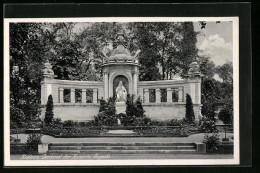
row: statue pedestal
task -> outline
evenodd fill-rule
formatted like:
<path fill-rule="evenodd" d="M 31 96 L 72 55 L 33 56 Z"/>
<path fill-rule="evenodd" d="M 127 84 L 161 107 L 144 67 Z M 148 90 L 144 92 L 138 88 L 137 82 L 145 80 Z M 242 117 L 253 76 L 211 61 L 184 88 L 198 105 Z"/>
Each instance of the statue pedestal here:
<path fill-rule="evenodd" d="M 115 106 L 117 114 L 124 113 L 125 115 L 126 111 L 126 106 L 125 102 L 116 102 Z"/>

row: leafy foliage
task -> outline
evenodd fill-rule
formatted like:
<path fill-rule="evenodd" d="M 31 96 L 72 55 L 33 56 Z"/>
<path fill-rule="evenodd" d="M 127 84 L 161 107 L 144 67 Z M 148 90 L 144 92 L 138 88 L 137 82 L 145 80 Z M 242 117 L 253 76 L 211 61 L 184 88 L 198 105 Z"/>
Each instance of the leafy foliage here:
<path fill-rule="evenodd" d="M 178 23 L 170 22 L 158 22 L 154 23 L 146 22 L 141 22 L 139 23 L 128 23 L 126 28 L 130 31 L 128 35 L 130 39 L 130 47 L 129 45 L 131 51 L 139 49 L 142 51 L 139 56 L 141 66 L 140 69 L 140 80 L 156 80 L 160 79 L 164 80 L 171 79 L 177 73 L 186 74 L 190 64 L 194 59 L 197 55 L 197 50 L 196 46 L 197 38 L 196 39 L 197 34 L 194 30 L 193 23 L 189 22 Z"/>
<path fill-rule="evenodd" d="M 20 128 L 24 126 L 24 123 L 23 123 L 25 119 L 25 116 L 22 110 L 13 106 L 10 106 L 10 123 L 12 124 L 11 127 L 12 129 L 12 125 L 13 126 L 16 126 L 14 127 L 13 128 L 17 128 L 18 126 Z"/>
<path fill-rule="evenodd" d="M 204 143 L 206 144 L 206 151 L 208 152 L 212 152 L 217 151 L 220 143 L 220 139 L 218 133 L 207 133 L 209 134 L 205 134 L 203 142 Z"/>
<path fill-rule="evenodd" d="M 40 101 L 40 83 L 42 78 L 42 74 L 41 70 L 43 67 L 43 62 L 45 61 L 44 52 L 46 51 L 45 46 L 47 44 L 44 37 L 45 33 L 42 28 L 42 25 L 38 23 L 11 23 L 10 26 L 10 90 L 11 104 L 14 104 L 14 107 L 21 109 L 25 115 L 25 120 L 30 120 L 35 118 L 39 115 L 40 111 L 39 107 Z"/>
<path fill-rule="evenodd" d="M 140 97 L 138 97 L 135 101 L 134 99 L 134 95 L 127 94 L 126 109 L 126 114 L 125 114 L 121 117 L 122 119 L 122 124 L 126 126 L 132 125 L 136 126 L 147 125 L 151 122 L 151 119 L 147 117 L 146 116 L 144 113 L 146 111 L 144 111 Z"/>
<path fill-rule="evenodd" d="M 218 66 L 216 69 L 216 71 L 219 76 L 223 81 L 225 83 L 230 83 L 230 85 L 233 81 L 233 66 L 231 62 L 229 62 L 222 65 L 223 66 Z"/>
<path fill-rule="evenodd" d="M 173 120 L 167 121 L 162 121 L 152 120 L 149 125 L 152 126 L 180 126 L 184 125 L 185 121 L 183 120 L 171 119 Z"/>
<path fill-rule="evenodd" d="M 228 108 L 225 108 L 221 110 L 219 114 L 219 118 L 225 125 L 225 130 L 224 128 L 225 132 L 225 138 L 223 139 L 226 139 L 226 133 L 227 129 L 226 128 L 227 124 L 230 124 L 232 121 L 232 114 Z"/>
<path fill-rule="evenodd" d="M 100 107 L 99 112 L 97 116 L 94 116 L 94 118 L 96 125 L 101 126 L 99 125 L 112 126 L 117 124 L 117 119 L 115 105 L 115 101 L 114 99 L 110 97 L 107 103 L 105 100 L 101 99 L 100 102 Z"/>
<path fill-rule="evenodd" d="M 62 124 L 62 120 L 59 118 L 53 118 L 52 124 L 55 125 L 60 125 L 61 127 Z"/>
<path fill-rule="evenodd" d="M 139 134 L 148 135 L 169 135 L 180 136 L 187 135 L 188 133 L 188 131 L 184 128 L 172 128 L 162 127 L 158 126 L 158 127 L 147 128 L 143 129 L 135 129 L 134 131 Z"/>
<path fill-rule="evenodd" d="M 48 96 L 48 100 L 47 102 L 45 116 L 44 121 L 46 125 L 47 123 L 47 125 L 52 123 L 53 121 L 54 114 L 53 111 L 53 100 L 52 95 L 50 95 Z"/>
<path fill-rule="evenodd" d="M 202 115 L 205 115 L 207 118 L 214 119 L 214 107 L 215 103 L 219 102 L 223 102 L 232 112 L 233 108 L 233 82 L 232 70 L 233 72 L 232 66 L 230 63 L 224 64 L 221 66 L 215 67 L 215 65 L 210 62 L 207 57 L 203 57 L 201 60 L 201 64 L 200 69 L 203 73 L 204 77 L 202 78 L 201 89 L 202 90 L 201 95 L 202 93 L 201 98 L 203 106 L 202 109 Z M 214 77 L 215 74 L 218 74 L 219 76 L 223 81 L 224 82 L 217 81 Z"/>
<path fill-rule="evenodd" d="M 29 133 L 29 136 L 27 140 L 27 144 L 26 142 L 29 151 L 37 151 L 38 147 L 39 146 L 37 145 L 42 143 L 41 140 L 42 135 L 40 134 L 35 133 L 31 133 L 30 135 Z"/>
<path fill-rule="evenodd" d="M 78 126 L 78 123 L 74 121 L 70 120 L 66 120 L 68 121 L 65 121 L 62 123 L 63 127 L 73 127 Z"/>
<path fill-rule="evenodd" d="M 88 127 L 77 127 L 73 126 L 69 128 L 64 128 L 60 126 L 50 125 L 52 126 L 46 126 L 41 130 L 45 133 L 49 134 L 62 136 L 66 137 L 81 136 L 89 136 L 103 133 L 107 131 L 106 129 L 91 129 Z"/>
<path fill-rule="evenodd" d="M 201 121 L 200 130 L 202 132 L 209 133 L 216 132 L 217 130 L 214 120 L 211 119 L 206 117 L 203 117 Z"/>
<path fill-rule="evenodd" d="M 219 114 L 219 119 L 226 125 L 232 122 L 232 115 L 229 109 L 227 108 L 225 108 L 221 110 Z"/>
<path fill-rule="evenodd" d="M 185 120 L 189 123 L 193 123 L 195 119 L 195 115 L 194 113 L 192 100 L 190 95 L 188 94 L 186 94 L 186 109 Z"/>

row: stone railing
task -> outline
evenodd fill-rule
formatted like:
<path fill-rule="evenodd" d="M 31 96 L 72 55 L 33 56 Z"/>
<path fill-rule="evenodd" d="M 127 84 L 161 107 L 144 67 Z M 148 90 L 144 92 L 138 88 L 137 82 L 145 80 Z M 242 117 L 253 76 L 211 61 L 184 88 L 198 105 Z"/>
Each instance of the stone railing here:
<path fill-rule="evenodd" d="M 46 105 L 47 101 L 49 95 L 52 94 L 54 104 L 59 105 L 64 104 L 68 105 L 69 104 L 89 104 L 93 103 L 94 104 L 98 103 L 98 100 L 103 97 L 104 94 L 103 89 L 104 91 L 104 86 L 103 82 L 97 81 L 76 81 L 64 80 L 50 79 L 46 79 L 41 83 L 42 105 Z M 87 99 L 87 95 L 89 99 Z"/>
<path fill-rule="evenodd" d="M 188 93 L 192 96 L 193 103 L 198 104 L 200 104 L 200 79 L 194 79 L 192 80 L 188 79 L 185 79 L 181 80 L 173 80 L 151 81 L 139 81 L 138 84 L 138 94 L 141 98 L 143 101 L 143 103 L 154 103 L 156 104 L 161 103 L 184 103 L 186 100 L 186 94 Z"/>

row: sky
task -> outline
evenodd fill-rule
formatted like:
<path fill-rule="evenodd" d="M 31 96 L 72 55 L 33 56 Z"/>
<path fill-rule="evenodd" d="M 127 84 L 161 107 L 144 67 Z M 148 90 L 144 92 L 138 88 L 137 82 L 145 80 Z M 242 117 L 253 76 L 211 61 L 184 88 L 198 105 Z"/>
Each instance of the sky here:
<path fill-rule="evenodd" d="M 232 62 L 233 60 L 233 41 L 232 22 L 222 22 L 218 23 L 214 22 L 207 22 L 206 26 L 203 30 L 198 22 L 194 22 L 194 30 L 201 33 L 199 35 L 197 38 L 197 47 L 199 50 L 199 54 L 202 55 L 208 55 L 214 63 L 218 66 L 218 65 L 222 65 L 227 62 Z"/>

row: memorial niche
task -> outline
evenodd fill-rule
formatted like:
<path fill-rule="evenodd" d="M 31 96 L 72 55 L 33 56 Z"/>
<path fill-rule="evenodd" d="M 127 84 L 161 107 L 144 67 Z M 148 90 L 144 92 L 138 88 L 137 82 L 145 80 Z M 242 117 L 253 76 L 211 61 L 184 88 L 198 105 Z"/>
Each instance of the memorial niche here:
<path fill-rule="evenodd" d="M 125 102 L 126 100 L 126 96 L 129 92 L 129 85 L 128 81 L 126 77 L 122 75 L 120 75 L 116 77 L 115 78 L 113 82 L 113 95 L 116 100 L 116 102 Z"/>

